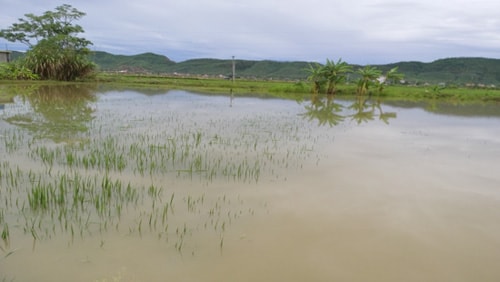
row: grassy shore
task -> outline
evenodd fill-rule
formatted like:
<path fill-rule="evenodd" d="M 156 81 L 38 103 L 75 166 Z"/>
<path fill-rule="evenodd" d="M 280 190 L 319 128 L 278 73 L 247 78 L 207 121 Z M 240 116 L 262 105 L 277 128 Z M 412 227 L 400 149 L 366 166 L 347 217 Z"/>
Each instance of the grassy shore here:
<path fill-rule="evenodd" d="M 168 76 L 116 74 L 100 73 L 91 79 L 76 83 L 98 85 L 99 89 L 166 89 L 174 89 L 191 90 L 204 93 L 231 94 L 238 96 L 250 95 L 291 99 L 301 99 L 308 98 L 311 92 L 311 85 L 306 81 L 290 81 L 256 80 L 238 79 L 234 81 L 226 79 L 208 78 L 178 77 Z M 500 103 L 500 89 L 482 88 L 439 87 L 431 85 L 427 86 L 415 86 L 394 85 L 386 87 L 380 94 L 375 88 L 370 91 L 371 95 L 378 95 L 386 99 L 405 100 L 418 100 L 433 99 L 446 100 L 452 102 L 493 102 Z M 38 85 L 55 84 L 61 85 L 68 82 L 26 81 L 0 81 L 0 103 L 10 100 L 14 96 Z M 339 87 L 338 96 L 350 96 L 356 94 L 356 86 L 353 82 Z M 9 92 L 4 88 L 9 87 Z"/>
<path fill-rule="evenodd" d="M 231 90 L 234 95 L 254 95 L 283 98 L 292 99 L 299 99 L 308 98 L 311 92 L 311 85 L 306 81 L 285 81 L 263 80 L 253 80 L 237 79 L 234 83 L 230 80 L 210 78 L 189 78 L 154 76 L 132 75 L 99 74 L 96 79 L 101 83 L 113 87 L 139 87 L 192 90 L 207 93 L 229 93 Z M 436 99 L 449 101 L 454 103 L 467 102 L 493 102 L 500 103 L 500 89 L 482 88 L 439 87 L 434 85 L 422 86 L 391 85 L 386 87 L 381 94 L 376 89 L 372 89 L 371 95 L 380 95 L 386 99 L 403 100 L 417 100 Z M 356 95 L 356 85 L 353 83 L 340 86 L 338 93 L 339 96 L 349 96 Z"/>

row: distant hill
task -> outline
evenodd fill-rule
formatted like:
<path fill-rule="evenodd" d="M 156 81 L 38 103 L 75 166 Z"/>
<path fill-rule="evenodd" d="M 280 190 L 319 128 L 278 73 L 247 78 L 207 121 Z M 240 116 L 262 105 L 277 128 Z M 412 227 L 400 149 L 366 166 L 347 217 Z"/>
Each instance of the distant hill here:
<path fill-rule="evenodd" d="M 495 85 L 500 86 L 500 59 L 476 58 L 470 58 L 465 57 L 461 58 L 452 58 L 440 59 L 430 63 L 412 62 L 401 62 L 392 64 L 376 66 L 383 70 L 387 70 L 398 65 L 400 72 L 405 74 L 406 80 L 412 83 L 435 83 L 458 84 L 462 85 L 467 84 L 474 84 Z"/>
<path fill-rule="evenodd" d="M 495 85 L 500 86 L 500 59 L 478 58 L 465 58 L 452 58 L 440 59 L 430 63 L 414 62 L 402 62 L 373 66 L 385 71 L 397 66 L 400 72 L 404 74 L 407 82 L 413 84 L 436 84 L 440 83 L 462 85 L 468 84 L 483 85 Z M 97 64 L 100 70 L 107 71 L 121 71 L 135 73 L 171 74 L 186 75 L 232 76 L 232 61 L 216 59 L 194 59 L 176 63 L 165 56 L 152 53 L 146 53 L 135 55 L 116 55 L 105 52 L 96 51 L 91 54 L 91 60 Z M 244 60 L 236 60 L 236 76 L 240 77 L 264 79 L 287 79 L 294 80 L 307 78 L 308 73 L 304 70 L 309 66 L 309 62 L 288 62 L 264 60 L 260 61 Z M 24 53 L 12 52 L 13 59 L 20 57 Z M 361 67 L 354 65 L 354 69 Z"/>
<path fill-rule="evenodd" d="M 273 78 L 276 79 L 302 79 L 307 77 L 307 73 L 303 70 L 308 66 L 308 62 L 289 62 L 267 61 L 235 60 L 236 77 L 258 78 L 267 79 Z M 183 73 L 181 74 L 210 75 L 221 75 L 230 77 L 232 74 L 232 60 L 204 59 L 194 59 L 178 63 L 169 67 L 170 72 Z"/>
<path fill-rule="evenodd" d="M 145 53 L 131 56 L 121 55 L 115 55 L 105 52 L 97 51 L 92 53 L 91 58 L 99 67 L 102 71 L 116 71 L 143 72 L 165 72 L 167 67 L 168 67 L 176 64 L 166 57 L 152 53 Z"/>
<path fill-rule="evenodd" d="M 102 71 L 117 71 L 138 72 L 179 74 L 219 76 L 220 75 L 228 77 L 232 75 L 232 60 L 208 59 L 194 59 L 176 63 L 164 56 L 150 53 L 129 56 L 119 55 L 115 55 L 104 52 L 97 51 L 90 57 L 99 67 Z M 269 79 L 269 78 L 284 79 L 302 79 L 308 76 L 304 70 L 308 66 L 308 62 L 290 62 L 264 61 L 235 60 L 237 76 L 243 77 Z"/>

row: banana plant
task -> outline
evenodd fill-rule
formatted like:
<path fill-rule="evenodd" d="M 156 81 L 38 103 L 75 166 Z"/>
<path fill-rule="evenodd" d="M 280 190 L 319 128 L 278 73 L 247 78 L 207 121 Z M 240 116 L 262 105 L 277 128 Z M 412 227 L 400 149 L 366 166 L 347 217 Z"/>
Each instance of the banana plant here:
<path fill-rule="evenodd" d="M 321 90 L 322 86 L 324 85 L 326 81 L 325 82 L 323 71 L 324 73 L 324 67 L 317 63 L 313 64 L 315 65 L 309 64 L 309 68 L 305 69 L 309 74 L 307 80 L 312 82 L 313 84 L 313 88 L 312 90 L 313 94 L 318 94 Z"/>
<path fill-rule="evenodd" d="M 382 72 L 375 67 L 367 66 L 363 67 L 356 72 L 361 76 L 358 81 L 357 92 L 360 96 L 366 94 L 371 86 L 375 85 L 376 81 L 381 77 Z"/>
<path fill-rule="evenodd" d="M 404 78 L 404 74 L 398 72 L 398 67 L 395 67 L 391 69 L 382 77 L 383 78 L 376 81 L 377 86 L 379 94 L 381 94 L 388 83 L 395 83 L 400 81 Z"/>
<path fill-rule="evenodd" d="M 348 73 L 352 72 L 352 67 L 345 62 L 340 59 L 337 62 L 327 59 L 326 65 L 323 68 L 323 74 L 328 84 L 327 90 L 327 94 L 331 95 L 336 93 L 338 85 L 345 82 Z"/>

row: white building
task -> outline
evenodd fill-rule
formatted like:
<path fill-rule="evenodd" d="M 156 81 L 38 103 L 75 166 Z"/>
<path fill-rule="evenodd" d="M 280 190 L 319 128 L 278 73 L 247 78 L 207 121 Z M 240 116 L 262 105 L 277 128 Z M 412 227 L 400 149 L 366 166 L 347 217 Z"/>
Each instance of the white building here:
<path fill-rule="evenodd" d="M 10 62 L 10 57 L 11 51 L 0 50 L 0 63 L 9 62 Z"/>

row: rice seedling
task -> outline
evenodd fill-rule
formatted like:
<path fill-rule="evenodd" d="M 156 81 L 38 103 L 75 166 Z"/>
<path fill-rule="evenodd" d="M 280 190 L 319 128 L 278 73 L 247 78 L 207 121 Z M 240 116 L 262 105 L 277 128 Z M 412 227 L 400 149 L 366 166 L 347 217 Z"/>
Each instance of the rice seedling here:
<path fill-rule="evenodd" d="M 18 132 L 14 130 L 3 130 L 0 135 L 4 142 L 5 149 L 7 153 L 12 153 L 18 150 L 23 146 L 24 140 L 24 136 Z"/>
<path fill-rule="evenodd" d="M 219 185 L 237 184 L 254 185 L 264 181 L 278 179 L 290 170 L 300 170 L 304 160 L 316 157 L 315 152 L 318 136 L 305 126 L 307 122 L 294 114 L 283 117 L 275 113 L 263 111 L 249 114 L 241 113 L 227 115 L 217 108 L 212 110 L 213 114 L 199 113 L 195 110 L 187 117 L 182 107 L 165 110 L 156 108 L 145 110 L 146 105 L 128 112 L 113 108 L 96 112 L 94 118 L 86 124 L 87 131 L 78 133 L 74 142 L 55 142 L 18 129 L 1 130 L 4 148 L 0 148 L 0 153 L 9 159 L 0 164 L 0 226 L 8 226 L 10 235 L 13 230 L 33 240 L 32 248 L 50 239 L 67 240 L 68 245 L 78 244 L 78 239 L 98 238 L 102 248 L 109 233 L 147 238 L 152 235 L 177 253 L 196 253 L 198 232 L 213 235 L 213 244 L 222 251 L 227 241 L 227 232 L 236 221 L 265 208 L 243 201 L 236 189 L 217 190 Z"/>
<path fill-rule="evenodd" d="M 2 240 L 2 245 L 0 245 L 0 249 L 4 252 L 5 252 L 10 249 L 10 235 L 9 228 L 7 223 L 3 223 L 2 232 L 0 233 L 0 237 Z"/>

